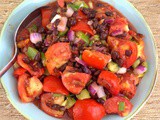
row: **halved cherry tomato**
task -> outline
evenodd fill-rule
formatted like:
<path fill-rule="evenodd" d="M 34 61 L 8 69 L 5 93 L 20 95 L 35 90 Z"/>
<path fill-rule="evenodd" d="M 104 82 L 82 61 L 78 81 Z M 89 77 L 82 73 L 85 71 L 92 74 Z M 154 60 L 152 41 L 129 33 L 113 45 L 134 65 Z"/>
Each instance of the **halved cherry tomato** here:
<path fill-rule="evenodd" d="M 120 57 L 123 61 L 124 62 L 123 67 L 130 68 L 128 67 L 132 66 L 137 59 L 138 52 L 137 48 L 137 44 L 134 42 L 128 40 L 124 40 L 113 37 L 108 37 L 108 43 L 110 47 L 111 47 L 113 51 L 118 51 L 120 55 Z M 126 50 L 131 50 L 132 52 L 132 53 L 129 57 L 125 55 Z"/>
<path fill-rule="evenodd" d="M 101 120 L 105 115 L 105 110 L 103 106 L 95 101 L 96 100 L 90 99 L 86 99 L 84 100 L 78 100 L 75 104 L 73 108 L 73 114 L 74 120 Z"/>
<path fill-rule="evenodd" d="M 107 71 L 102 71 L 99 76 L 98 79 L 98 81 L 97 82 L 101 85 L 105 87 L 107 89 L 108 89 L 109 92 L 113 95 L 118 95 L 120 91 L 120 87 L 119 82 L 120 84 L 120 80 L 114 73 Z"/>
<path fill-rule="evenodd" d="M 61 8 L 63 8 L 65 4 L 64 1 L 66 0 L 57 0 L 58 4 Z"/>
<path fill-rule="evenodd" d="M 19 65 L 25 69 L 33 76 L 41 77 L 39 76 L 43 75 L 44 71 L 44 69 L 42 68 L 38 68 L 37 71 L 34 71 L 31 66 L 30 66 L 23 61 L 23 59 L 27 57 L 26 55 L 20 53 L 19 55 L 18 53 L 17 61 Z"/>
<path fill-rule="evenodd" d="M 54 117 L 61 118 L 63 117 L 64 113 L 64 111 L 60 111 L 53 109 L 46 104 L 48 103 L 52 103 L 53 97 L 51 93 L 46 93 L 42 95 L 41 98 L 41 105 L 40 105 L 42 110 L 46 113 Z"/>
<path fill-rule="evenodd" d="M 111 98 L 110 98 L 105 101 L 104 105 L 106 112 L 106 113 L 111 114 L 118 114 L 123 117 L 128 115 L 131 111 L 133 106 L 131 102 L 127 99 L 123 97 L 116 96 Z M 122 106 L 119 105 L 122 103 Z"/>
<path fill-rule="evenodd" d="M 41 9 L 42 21 L 42 25 L 45 29 L 46 27 L 49 23 L 50 23 L 52 14 L 53 13 L 53 9 L 49 8 L 43 8 Z"/>
<path fill-rule="evenodd" d="M 87 20 L 87 16 L 80 10 L 78 10 L 78 12 L 77 19 L 86 20 Z"/>
<path fill-rule="evenodd" d="M 13 74 L 14 74 L 15 77 L 18 77 L 26 72 L 27 72 L 27 70 L 21 67 L 20 67 L 16 69 L 15 69 Z"/>
<path fill-rule="evenodd" d="M 77 24 L 72 27 L 71 26 L 71 30 L 76 31 L 80 31 L 88 33 L 92 35 L 94 35 L 93 31 L 88 24 L 84 21 L 78 21 Z"/>
<path fill-rule="evenodd" d="M 53 76 L 49 76 L 44 79 L 43 90 L 46 92 L 50 92 L 59 94 L 68 95 L 69 93 L 62 83 L 63 82 L 59 79 Z"/>
<path fill-rule="evenodd" d="M 19 75 L 18 82 L 18 92 L 21 99 L 21 101 L 27 103 L 25 102 L 30 102 L 34 100 L 35 98 L 35 97 L 39 96 L 42 92 L 43 85 L 42 84 L 37 77 L 33 76 L 35 77 L 29 78 L 29 75 L 28 74 L 24 74 L 20 76 Z"/>
<path fill-rule="evenodd" d="M 83 50 L 82 58 L 87 64 L 88 65 L 98 69 L 104 69 L 104 68 L 111 59 L 111 56 L 110 55 L 106 55 L 101 53 L 97 51 L 95 51 L 85 50 L 84 52 Z"/>
<path fill-rule="evenodd" d="M 125 18 L 121 18 L 117 17 L 114 22 L 115 23 L 111 25 L 109 32 L 110 34 L 116 31 L 120 31 L 124 32 L 124 31 L 128 32 L 129 31 L 128 24 L 127 20 Z"/>
<path fill-rule="evenodd" d="M 46 65 L 48 70 L 51 75 L 54 75 L 55 74 L 54 71 L 55 68 L 59 68 L 63 65 L 68 62 L 68 61 L 71 57 L 71 51 L 69 43 L 58 43 L 54 44 L 48 48 L 47 52 L 45 53 L 46 61 Z"/>
<path fill-rule="evenodd" d="M 70 72 L 70 69 L 72 69 L 72 67 L 67 67 L 63 74 L 62 75 L 62 80 L 63 84 L 67 89 L 69 91 L 73 93 L 74 94 L 79 94 L 89 81 L 91 77 L 89 74 L 76 72 Z"/>

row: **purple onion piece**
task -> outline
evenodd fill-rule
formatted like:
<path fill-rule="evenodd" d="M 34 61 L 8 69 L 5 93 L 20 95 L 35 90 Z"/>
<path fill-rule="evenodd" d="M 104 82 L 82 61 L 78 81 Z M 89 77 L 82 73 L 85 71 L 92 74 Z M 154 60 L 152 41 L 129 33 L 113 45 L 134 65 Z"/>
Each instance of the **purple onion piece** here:
<path fill-rule="evenodd" d="M 123 33 L 123 31 L 121 30 L 116 30 L 110 34 L 112 35 L 110 36 L 115 36 L 113 37 L 120 35 L 124 34 Z"/>
<path fill-rule="evenodd" d="M 91 70 L 89 69 L 87 68 L 89 67 L 84 67 L 84 72 L 88 74 L 92 74 Z"/>
<path fill-rule="evenodd" d="M 73 41 L 75 38 L 75 32 L 71 30 L 69 31 L 67 36 L 68 36 L 69 41 Z"/>
<path fill-rule="evenodd" d="M 35 44 L 41 41 L 42 41 L 42 35 L 39 33 L 31 33 L 30 36 L 30 41 Z"/>
<path fill-rule="evenodd" d="M 97 51 L 101 52 L 107 48 L 103 47 L 93 46 L 93 49 Z"/>
<path fill-rule="evenodd" d="M 96 82 L 92 83 L 88 88 L 88 90 L 93 97 L 97 92 L 99 88 L 99 87 Z"/>
<path fill-rule="evenodd" d="M 141 65 L 137 67 L 134 71 L 134 73 L 139 75 L 144 74 L 147 70 L 148 69 L 144 66 Z"/>
<path fill-rule="evenodd" d="M 77 62 L 85 67 L 87 67 L 86 63 L 82 60 L 80 58 L 76 57 L 75 59 Z"/>
<path fill-rule="evenodd" d="M 105 19 L 104 22 L 110 24 L 114 23 L 114 19 L 112 18 L 107 18 L 109 19 Z"/>
<path fill-rule="evenodd" d="M 99 98 L 101 98 L 106 96 L 105 91 L 104 93 L 104 88 L 101 86 L 99 86 L 99 88 L 97 92 L 98 99 Z"/>

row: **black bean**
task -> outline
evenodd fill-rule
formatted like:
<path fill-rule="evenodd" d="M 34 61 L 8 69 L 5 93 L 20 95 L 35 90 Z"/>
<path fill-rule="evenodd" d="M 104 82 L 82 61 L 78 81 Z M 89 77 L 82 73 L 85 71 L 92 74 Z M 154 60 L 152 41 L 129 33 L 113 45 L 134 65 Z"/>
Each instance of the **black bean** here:
<path fill-rule="evenodd" d="M 35 44 L 36 48 L 41 48 L 42 42 L 41 41 Z"/>
<path fill-rule="evenodd" d="M 106 27 L 102 25 L 98 25 L 96 29 L 96 30 L 98 33 L 105 32 Z"/>
<path fill-rule="evenodd" d="M 90 69 L 92 73 L 96 72 L 96 69 L 94 68 L 92 68 Z"/>
<path fill-rule="evenodd" d="M 34 59 L 35 61 L 39 62 L 41 60 L 41 56 L 40 52 L 38 52 Z"/>
<path fill-rule="evenodd" d="M 107 99 L 113 96 L 112 95 L 106 88 L 105 88 L 104 87 L 104 91 L 106 95 L 106 99 Z"/>
<path fill-rule="evenodd" d="M 130 57 L 132 54 L 132 50 L 126 50 L 125 53 L 126 56 Z"/>
<path fill-rule="evenodd" d="M 111 51 L 111 56 L 113 60 L 119 59 L 119 53 L 117 51 L 113 51 L 112 53 Z"/>
<path fill-rule="evenodd" d="M 94 99 L 98 99 L 98 97 L 96 93 L 95 95 L 91 95 L 91 98 Z"/>
<path fill-rule="evenodd" d="M 31 63 L 30 62 L 29 58 L 26 57 L 22 59 L 24 63 L 25 62 L 27 64 Z"/>
<path fill-rule="evenodd" d="M 42 52 L 46 53 L 45 52 L 47 51 L 48 47 L 44 47 L 42 50 Z"/>
<path fill-rule="evenodd" d="M 96 5 L 96 7 L 103 7 L 104 5 L 103 4 L 98 2 Z"/>
<path fill-rule="evenodd" d="M 93 76 L 92 79 L 93 81 L 97 81 L 97 77 L 95 76 Z"/>
<path fill-rule="evenodd" d="M 94 72 L 94 75 L 97 76 L 101 73 L 101 70 L 96 70 L 98 71 Z"/>
<path fill-rule="evenodd" d="M 96 11 L 95 10 L 91 10 L 89 14 L 87 15 L 89 19 L 91 19 L 95 18 L 96 14 Z"/>
<path fill-rule="evenodd" d="M 97 101 L 98 103 L 103 104 L 106 102 L 101 98 L 98 98 Z"/>
<path fill-rule="evenodd" d="M 122 67 L 124 62 L 122 59 L 120 59 L 116 61 L 119 66 Z"/>
<path fill-rule="evenodd" d="M 100 39 L 102 40 L 106 40 L 108 35 L 108 32 L 103 32 L 101 33 L 100 34 Z"/>
<path fill-rule="evenodd" d="M 81 66 L 79 63 L 75 63 L 75 67 L 78 68 Z"/>
<path fill-rule="evenodd" d="M 50 107 L 55 110 L 59 110 L 60 109 L 60 105 L 55 104 Z"/>
<path fill-rule="evenodd" d="M 59 25 L 60 21 L 60 19 L 57 19 L 54 23 L 54 27 L 57 27 Z"/>
<path fill-rule="evenodd" d="M 107 15 L 105 16 L 113 16 L 113 12 L 109 11 L 108 10 L 105 14 Z"/>
<path fill-rule="evenodd" d="M 42 75 L 39 79 L 42 83 L 43 82 L 45 77 L 46 77 L 46 75 Z"/>
<path fill-rule="evenodd" d="M 67 26 L 68 25 L 70 27 L 75 25 L 77 22 L 76 18 L 74 17 L 70 17 L 68 20 Z"/>
<path fill-rule="evenodd" d="M 63 64 L 65 65 L 62 65 L 59 69 L 62 73 L 65 69 L 67 65 L 68 64 Z"/>
<path fill-rule="evenodd" d="M 37 65 L 39 68 L 43 68 L 43 66 L 42 62 L 38 62 Z"/>
<path fill-rule="evenodd" d="M 45 33 L 45 28 L 44 27 L 40 27 L 38 30 L 38 33 Z"/>
<path fill-rule="evenodd" d="M 123 34 L 115 36 L 119 38 L 123 38 L 127 36 L 127 32 L 123 32 Z"/>
<path fill-rule="evenodd" d="M 90 9 L 86 8 L 84 8 L 83 7 L 82 12 L 87 15 L 90 13 Z"/>
<path fill-rule="evenodd" d="M 94 18 L 93 23 L 92 25 L 94 29 L 96 29 L 98 25 L 99 24 L 97 19 L 95 19 Z"/>

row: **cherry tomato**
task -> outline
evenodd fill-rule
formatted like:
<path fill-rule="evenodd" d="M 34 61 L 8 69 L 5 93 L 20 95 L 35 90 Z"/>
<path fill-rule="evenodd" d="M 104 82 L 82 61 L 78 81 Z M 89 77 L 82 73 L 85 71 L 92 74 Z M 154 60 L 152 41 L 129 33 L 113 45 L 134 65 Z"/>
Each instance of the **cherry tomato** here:
<path fill-rule="evenodd" d="M 104 68 L 111 59 L 111 56 L 110 55 L 106 55 L 101 53 L 97 51 L 95 51 L 85 50 L 84 52 L 83 50 L 82 58 L 87 64 L 88 65 L 98 69 L 104 69 Z"/>
<path fill-rule="evenodd" d="M 116 96 L 111 98 L 110 98 L 105 101 L 104 105 L 106 112 L 106 113 L 111 114 L 117 114 L 123 117 L 127 116 L 131 111 L 133 106 L 131 102 L 127 99 L 123 97 Z"/>
<path fill-rule="evenodd" d="M 18 82 L 18 92 L 21 99 L 21 101 L 27 103 L 25 102 L 30 102 L 34 100 L 35 98 L 35 97 L 39 96 L 42 92 L 42 86 L 43 88 L 42 84 L 37 77 L 35 77 L 29 78 L 29 75 L 28 74 L 24 74 L 20 76 L 19 75 Z"/>
<path fill-rule="evenodd" d="M 118 51 L 120 55 L 120 57 L 123 61 L 123 67 L 130 68 L 128 67 L 132 66 L 137 59 L 138 54 L 137 45 L 136 43 L 128 40 L 124 40 L 113 37 L 108 37 L 108 43 L 110 47 L 111 47 L 113 51 Z M 133 53 L 129 56 L 126 56 L 125 54 L 126 50 L 129 50 Z"/>
<path fill-rule="evenodd" d="M 64 111 L 61 111 L 53 109 L 46 104 L 48 104 L 52 102 L 53 98 L 51 93 L 44 93 L 46 94 L 42 94 L 41 99 L 41 104 L 40 105 L 42 110 L 46 113 L 54 117 L 61 118 L 63 117 L 64 113 Z"/>
<path fill-rule="evenodd" d="M 43 8 L 41 9 L 42 21 L 42 25 L 45 29 L 46 27 L 46 26 L 50 23 L 52 14 L 53 13 L 53 9 L 47 8 Z"/>
<path fill-rule="evenodd" d="M 73 108 L 73 114 L 74 120 L 101 120 L 105 115 L 105 110 L 103 106 L 92 99 L 86 99 L 84 100 L 78 100 L 75 104 Z"/>
<path fill-rule="evenodd" d="M 69 43 L 57 43 L 55 44 L 54 44 L 48 48 L 47 52 L 45 53 L 46 61 L 46 65 L 48 70 L 51 75 L 54 75 L 55 74 L 54 70 L 55 68 L 59 68 L 63 65 L 68 62 L 68 61 L 71 57 L 71 53 L 72 55 Z"/>
<path fill-rule="evenodd" d="M 140 78 L 138 77 L 139 76 L 132 73 L 128 72 L 126 74 L 122 75 L 122 78 L 120 79 L 126 79 L 132 81 L 135 86 L 139 84 L 140 80 Z"/>
<path fill-rule="evenodd" d="M 77 24 L 72 27 L 71 26 L 71 30 L 76 31 L 81 31 L 87 33 L 91 34 L 89 35 L 94 35 L 93 31 L 90 27 L 86 22 L 82 20 L 83 21 L 78 21 Z"/>
<path fill-rule="evenodd" d="M 26 72 L 27 72 L 27 70 L 21 67 L 20 67 L 16 69 L 15 69 L 13 74 L 14 74 L 15 77 L 18 77 Z"/>
<path fill-rule="evenodd" d="M 44 79 L 43 89 L 45 92 L 49 92 L 61 94 L 68 95 L 69 93 L 62 83 L 63 82 L 59 79 L 53 76 L 49 76 Z"/>
<path fill-rule="evenodd" d="M 109 92 L 113 95 L 118 95 L 120 90 L 120 84 L 119 86 L 120 80 L 114 73 L 107 71 L 102 71 L 99 76 L 98 79 L 98 83 L 103 86 L 107 89 L 108 89 Z"/>
<path fill-rule="evenodd" d="M 65 0 L 57 0 L 58 4 L 61 8 L 63 8 L 65 4 L 65 1 L 64 3 Z"/>
<path fill-rule="evenodd" d="M 83 20 L 87 20 L 87 16 L 80 10 L 78 10 L 77 20 L 78 19 L 79 21 L 79 19 Z"/>
<path fill-rule="evenodd" d="M 76 72 L 70 72 L 70 69 L 73 69 L 69 67 L 68 66 L 62 75 L 62 81 L 64 85 L 67 89 L 69 91 L 73 93 L 74 94 L 79 94 L 89 81 L 91 77 L 89 74 Z"/>
<path fill-rule="evenodd" d="M 37 68 L 37 69 L 35 72 L 30 65 L 25 63 L 25 62 L 22 60 L 28 56 L 25 55 L 20 53 L 19 55 L 18 53 L 17 61 L 19 65 L 25 69 L 33 76 L 41 77 L 39 76 L 43 75 L 44 71 L 44 69 L 42 68 Z"/>
<path fill-rule="evenodd" d="M 129 31 L 128 24 L 127 20 L 125 18 L 121 18 L 117 17 L 114 22 L 111 26 L 109 32 L 110 34 L 116 31 L 120 31 L 125 32 L 123 31 L 128 32 Z"/>

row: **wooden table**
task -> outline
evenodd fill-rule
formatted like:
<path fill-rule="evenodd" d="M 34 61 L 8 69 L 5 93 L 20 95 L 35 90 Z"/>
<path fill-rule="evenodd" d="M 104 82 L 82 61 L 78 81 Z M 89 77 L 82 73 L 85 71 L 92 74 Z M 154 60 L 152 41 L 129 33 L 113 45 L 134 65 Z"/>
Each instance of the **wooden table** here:
<path fill-rule="evenodd" d="M 134 5 L 143 15 L 151 28 L 152 31 L 157 42 L 159 54 L 160 52 L 160 10 L 160 0 L 129 0 L 130 2 L 134 4 Z M 146 104 L 136 116 L 134 116 L 133 120 L 155 120 L 159 120 L 160 118 L 160 77 L 158 77 L 158 80 L 152 95 Z M 4 90 L 0 84 L 0 120 L 26 120 L 22 115 L 18 113 L 12 105 L 11 105 L 6 97 L 5 91 Z M 2 28 L 4 23 L 9 15 L 15 7 L 23 1 L 24 0 L 0 0 L 0 32 Z M 160 53 L 159 56 L 160 58 Z"/>

